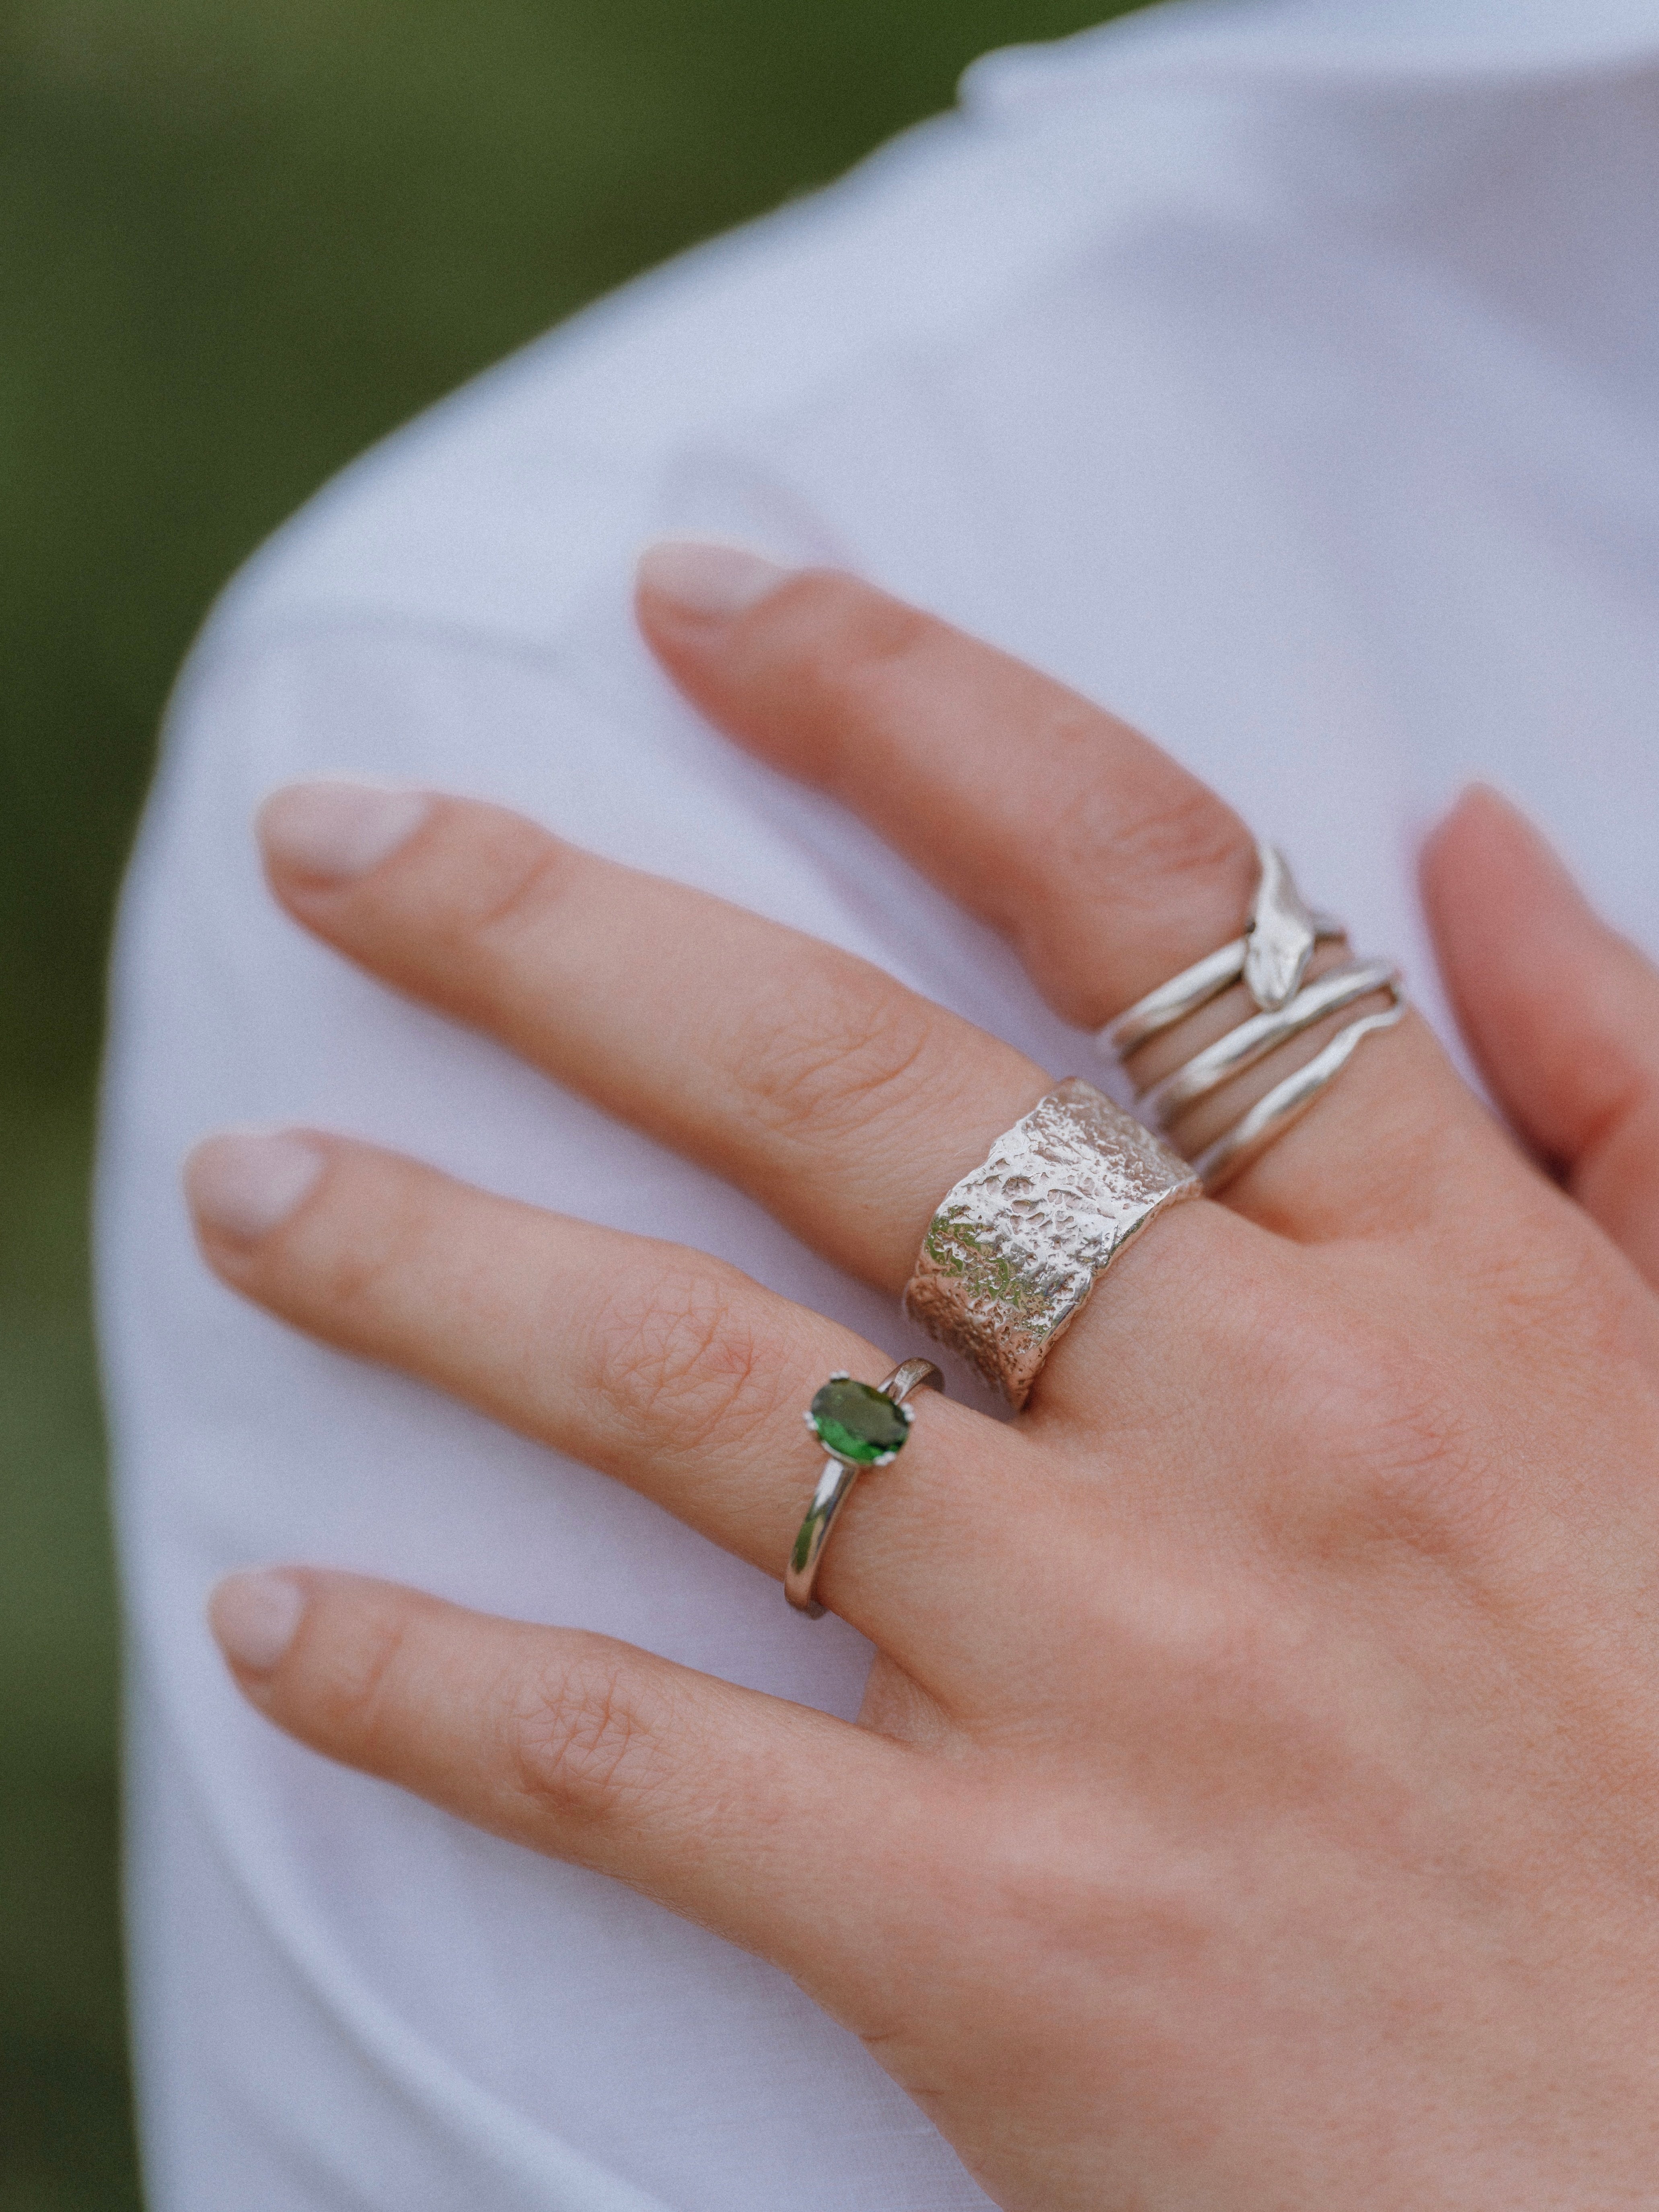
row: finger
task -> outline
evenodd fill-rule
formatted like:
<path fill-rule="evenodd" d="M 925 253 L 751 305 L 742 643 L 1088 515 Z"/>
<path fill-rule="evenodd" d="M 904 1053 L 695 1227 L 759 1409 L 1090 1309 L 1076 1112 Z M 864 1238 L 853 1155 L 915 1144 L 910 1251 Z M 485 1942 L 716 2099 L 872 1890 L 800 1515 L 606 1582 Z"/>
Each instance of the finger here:
<path fill-rule="evenodd" d="M 1094 1027 L 1239 932 L 1255 877 L 1253 840 L 1243 824 L 1212 793 L 1127 726 L 1034 671 L 843 574 L 756 573 L 750 556 L 723 556 L 745 564 L 722 599 L 720 549 L 665 546 L 641 562 L 638 609 L 647 638 L 681 687 L 720 725 L 767 760 L 830 792 L 864 817 L 957 900 L 1012 939 L 1040 989 L 1068 1020 Z M 1425 1027 L 1413 1019 L 1366 1045 L 1328 1097 L 1231 1188 L 1230 1201 L 1304 1237 L 1432 1219 L 1465 1180 L 1469 1148 L 1498 1153 L 1475 1108 Z M 1319 1048 L 1353 1012 L 1308 1033 L 1225 1094 L 1235 1111 Z"/>
<path fill-rule="evenodd" d="M 903 1288 L 936 1201 L 1049 1086 L 1045 1073 L 1013 1048 L 908 991 L 869 963 L 724 902 L 587 854 L 505 810 L 460 799 L 319 783 L 276 793 L 261 811 L 260 831 L 272 888 L 296 918 L 378 976 L 495 1036 L 546 1073 L 737 1185 L 836 1263 L 891 1291 Z M 393 847 L 349 845 L 356 872 L 341 872 L 342 836 L 360 841 L 376 811 L 390 812 Z"/>
<path fill-rule="evenodd" d="M 1597 917 L 1548 845 L 1516 808 L 1488 787 L 1469 790 L 1426 844 L 1422 878 L 1431 926 L 1462 1030 L 1494 1094 L 1520 1133 L 1559 1169 L 1570 1191 L 1652 1282 L 1659 1286 L 1659 972 Z"/>
<path fill-rule="evenodd" d="M 836 2008 L 860 2011 L 867 1997 L 862 1960 L 879 1954 L 879 1897 L 904 1893 L 884 1863 L 914 1831 L 921 1796 L 921 1760 L 900 1746 L 810 1710 L 718 1680 L 601 1636 L 491 1619 L 386 1583 L 302 1568 L 232 1577 L 214 1592 L 210 1620 L 241 1689 L 275 1724 L 327 1757 L 392 1782 L 511 1842 L 612 1875 L 825 1990 Z"/>
<path fill-rule="evenodd" d="M 838 1367 L 876 1382 L 892 1363 L 860 1339 L 708 1257 L 479 1193 L 398 1155 L 309 1133 L 287 1132 L 211 1139 L 191 1157 L 186 1178 L 204 1251 L 219 1276 L 244 1295 L 330 1345 L 419 1376 L 513 1428 L 632 1486 L 727 1549 L 778 1580 L 823 1461 L 802 1419 L 817 1388 Z M 818 1580 L 822 1598 L 932 1682 L 983 1663 L 960 1627 L 969 1593 L 987 1595 L 978 1636 L 1018 1620 L 1024 1570 L 1007 1557 L 1014 1513 L 1036 1520 L 1047 1492 L 1031 1447 L 980 1415 L 927 1392 L 896 1460 L 860 1480 L 839 1520 Z M 965 1485 L 977 1498 L 971 1517 L 959 1510 Z"/>

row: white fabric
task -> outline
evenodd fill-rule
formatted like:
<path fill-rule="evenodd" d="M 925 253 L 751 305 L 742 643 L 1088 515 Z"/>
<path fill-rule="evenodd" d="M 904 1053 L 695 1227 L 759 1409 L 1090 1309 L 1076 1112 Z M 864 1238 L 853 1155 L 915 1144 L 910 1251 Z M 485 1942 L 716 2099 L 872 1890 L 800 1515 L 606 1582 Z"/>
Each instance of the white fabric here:
<path fill-rule="evenodd" d="M 279 916 L 261 890 L 246 822 L 274 783 L 340 769 L 488 793 L 597 848 L 721 892 L 863 952 L 1066 1073 L 1091 1064 L 994 945 L 832 807 L 741 760 L 670 694 L 629 626 L 631 556 L 659 532 L 712 532 L 857 568 L 1056 672 L 1150 729 L 1292 851 L 1309 892 L 1346 913 L 1363 946 L 1402 952 L 1420 998 L 1440 1006 L 1412 885 L 1413 841 L 1462 779 L 1493 775 L 1547 823 L 1617 922 L 1659 945 L 1659 21 L 1649 0 L 1270 0 L 1163 9 L 1061 46 L 981 64 L 956 114 L 907 137 L 840 186 L 631 288 L 429 415 L 332 486 L 232 587 L 185 677 L 123 915 L 102 1179 L 102 1297 L 132 1643 L 132 1905 L 137 2038 L 154 2211 L 943 2212 L 985 2201 L 903 2096 L 781 1976 L 601 1880 L 532 1858 L 282 1741 L 236 1698 L 200 1625 L 207 1584 L 235 1564 L 297 1557 L 392 1575 L 508 1614 L 592 1625 L 724 1675 L 850 1714 L 868 1655 L 839 1622 L 804 1626 L 768 1582 L 631 1495 L 404 1382 L 307 1344 L 215 1285 L 193 1255 L 176 1182 L 185 1146 L 222 1123 L 299 1119 L 404 1146 L 497 1190 L 709 1249 L 900 1352 L 903 1324 L 727 1190 L 349 969 Z"/>

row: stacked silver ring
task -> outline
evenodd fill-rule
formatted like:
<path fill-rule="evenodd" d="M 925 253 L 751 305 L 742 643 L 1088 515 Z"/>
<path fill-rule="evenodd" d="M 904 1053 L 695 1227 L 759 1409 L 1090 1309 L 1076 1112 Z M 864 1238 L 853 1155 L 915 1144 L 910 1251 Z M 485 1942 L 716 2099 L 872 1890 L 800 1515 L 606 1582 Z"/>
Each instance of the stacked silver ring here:
<path fill-rule="evenodd" d="M 1312 1059 L 1270 1090 L 1191 1162 L 1206 1192 L 1217 1193 L 1255 1160 L 1310 1107 L 1367 1036 L 1395 1025 L 1406 1011 L 1399 972 L 1385 960 L 1351 958 L 1304 985 L 1306 969 L 1318 942 L 1343 939 L 1346 932 L 1334 917 L 1309 911 L 1281 854 L 1266 845 L 1258 848 L 1261 876 L 1243 934 L 1149 994 L 1099 1032 L 1100 1051 L 1126 1067 L 1146 1045 L 1243 981 L 1256 1011 L 1178 1068 L 1137 1091 L 1137 1109 L 1153 1128 L 1165 1133 L 1197 1104 L 1316 1024 L 1370 995 L 1386 991 L 1392 1003 L 1343 1027 Z"/>

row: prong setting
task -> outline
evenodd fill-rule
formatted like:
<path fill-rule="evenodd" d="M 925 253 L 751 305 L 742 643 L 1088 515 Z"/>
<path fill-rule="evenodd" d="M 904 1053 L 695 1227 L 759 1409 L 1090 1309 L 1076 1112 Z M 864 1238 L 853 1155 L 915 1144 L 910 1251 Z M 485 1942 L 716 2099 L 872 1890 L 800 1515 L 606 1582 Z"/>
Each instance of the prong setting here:
<path fill-rule="evenodd" d="M 828 1455 L 850 1468 L 890 1464 L 908 1437 L 912 1418 L 910 1411 L 874 1385 L 855 1380 L 843 1370 L 832 1375 L 814 1397 L 807 1415 L 808 1425 Z"/>

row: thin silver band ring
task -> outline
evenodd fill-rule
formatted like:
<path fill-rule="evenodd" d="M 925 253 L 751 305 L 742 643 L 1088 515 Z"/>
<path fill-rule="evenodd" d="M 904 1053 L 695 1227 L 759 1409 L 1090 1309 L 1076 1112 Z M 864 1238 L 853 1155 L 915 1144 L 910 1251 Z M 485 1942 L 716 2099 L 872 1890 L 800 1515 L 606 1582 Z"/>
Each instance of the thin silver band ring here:
<path fill-rule="evenodd" d="M 1311 1060 L 1261 1098 L 1236 1125 L 1194 1160 L 1192 1166 L 1212 1196 L 1242 1172 L 1308 1110 L 1367 1036 L 1391 1029 L 1405 1016 L 1406 1005 L 1397 981 L 1392 986 L 1395 1002 L 1390 1009 L 1364 1017 L 1347 1025 Z"/>
<path fill-rule="evenodd" d="M 1342 963 L 1305 986 L 1285 1007 L 1252 1016 L 1138 1097 L 1136 1109 L 1155 1127 L 1164 1130 L 1199 1102 L 1323 1018 L 1376 991 L 1392 988 L 1399 981 L 1398 971 L 1386 960 L 1367 959 Z"/>
<path fill-rule="evenodd" d="M 1241 936 L 1144 996 L 1097 1033 L 1097 1045 L 1105 1055 L 1126 1061 L 1153 1038 L 1201 1009 L 1243 977 L 1249 948 L 1249 937 Z M 1311 917 L 1316 942 L 1340 940 L 1346 932 L 1335 916 L 1321 913 Z"/>

